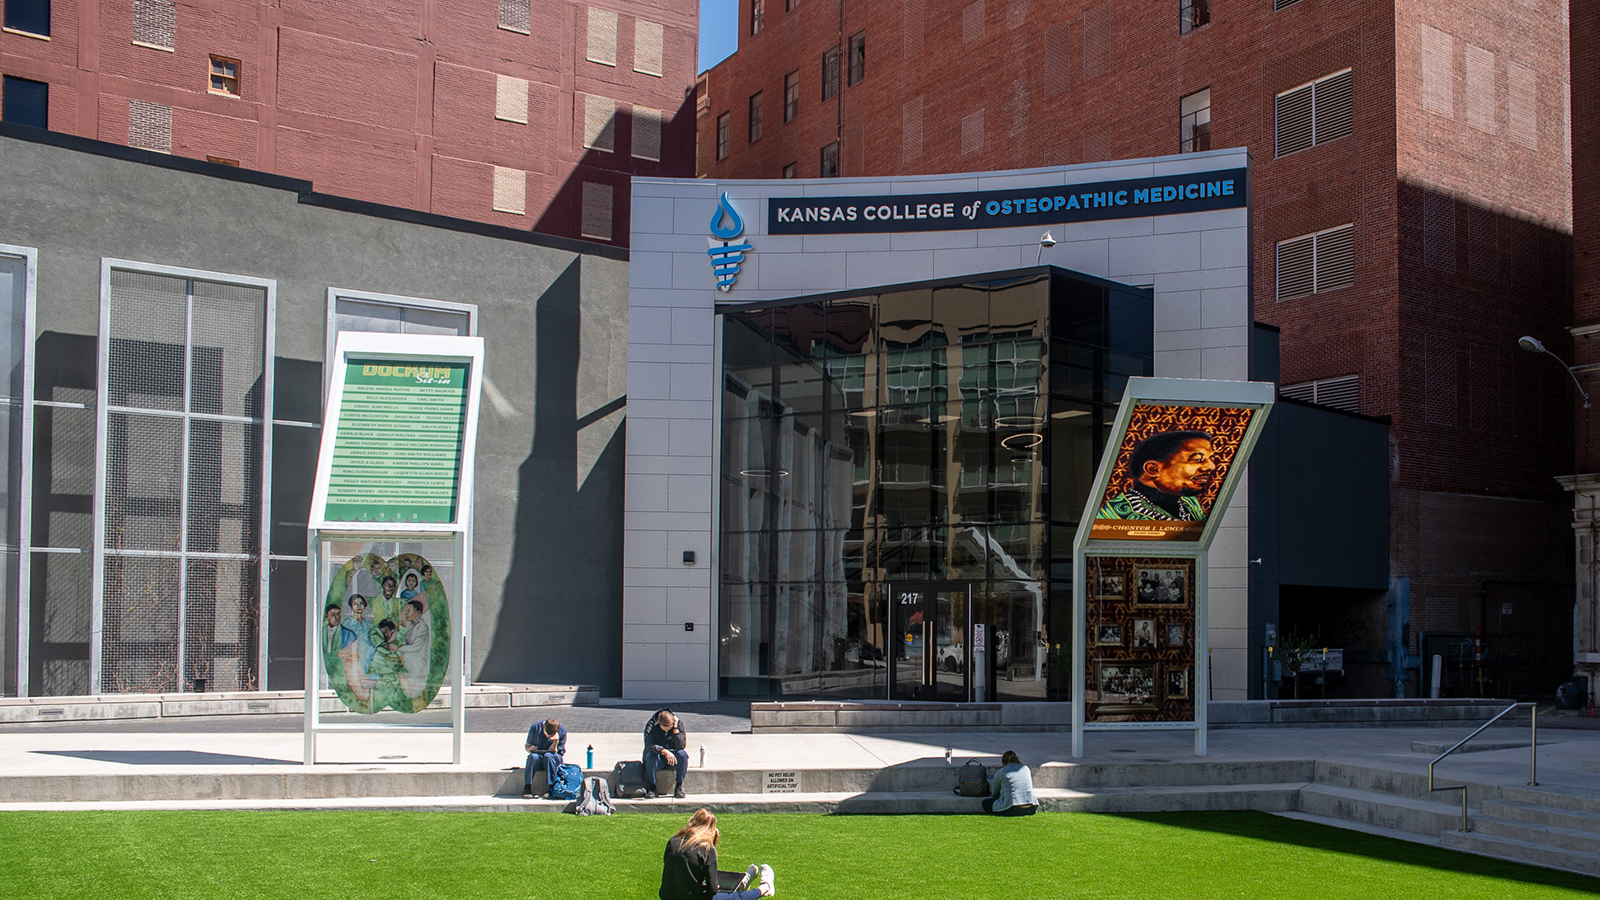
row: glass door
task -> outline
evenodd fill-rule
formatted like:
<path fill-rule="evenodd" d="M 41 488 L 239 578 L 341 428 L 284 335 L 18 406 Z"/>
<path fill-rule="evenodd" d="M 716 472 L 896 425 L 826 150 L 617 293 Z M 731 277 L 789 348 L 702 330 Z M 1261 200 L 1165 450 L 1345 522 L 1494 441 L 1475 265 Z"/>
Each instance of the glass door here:
<path fill-rule="evenodd" d="M 893 626 L 890 681 L 891 699 L 966 702 L 970 696 L 970 586 L 960 583 L 908 583 L 891 584 L 890 597 Z"/>

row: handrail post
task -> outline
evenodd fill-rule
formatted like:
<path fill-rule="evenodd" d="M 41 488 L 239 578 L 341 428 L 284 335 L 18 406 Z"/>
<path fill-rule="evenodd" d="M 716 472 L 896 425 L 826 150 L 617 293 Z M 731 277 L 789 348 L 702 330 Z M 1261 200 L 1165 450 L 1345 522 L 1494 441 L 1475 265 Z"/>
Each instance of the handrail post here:
<path fill-rule="evenodd" d="M 1536 775 L 1537 724 L 1537 702 L 1530 702 L 1530 773 L 1528 786 L 1538 786 Z"/>

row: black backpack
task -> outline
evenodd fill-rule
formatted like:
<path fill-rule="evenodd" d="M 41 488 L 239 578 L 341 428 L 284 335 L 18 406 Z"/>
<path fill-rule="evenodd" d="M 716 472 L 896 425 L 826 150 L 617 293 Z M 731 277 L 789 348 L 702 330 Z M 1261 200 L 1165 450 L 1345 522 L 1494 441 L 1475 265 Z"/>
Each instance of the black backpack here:
<path fill-rule="evenodd" d="M 621 798 L 640 798 L 645 796 L 647 790 L 644 779 L 644 767 L 640 760 L 623 760 L 615 764 L 611 778 L 614 789 L 613 796 Z"/>
<path fill-rule="evenodd" d="M 954 793 L 966 797 L 981 797 L 990 795 L 990 785 L 987 775 L 987 768 L 978 760 L 974 757 L 960 768 Z"/>

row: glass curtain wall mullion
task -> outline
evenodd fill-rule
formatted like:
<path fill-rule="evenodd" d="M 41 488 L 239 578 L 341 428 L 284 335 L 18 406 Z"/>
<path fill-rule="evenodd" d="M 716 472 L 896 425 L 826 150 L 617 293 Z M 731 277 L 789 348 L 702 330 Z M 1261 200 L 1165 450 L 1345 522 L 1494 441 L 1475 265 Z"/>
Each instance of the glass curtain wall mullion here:
<path fill-rule="evenodd" d="M 0 589 L 0 597 L 15 603 L 16 644 L 0 648 L 6 671 L 0 678 L 0 693 L 29 694 L 29 662 L 32 535 L 33 424 L 35 307 L 37 282 L 37 249 L 0 243 L 0 260 L 6 261 L 7 281 L 11 289 L 5 312 L 13 344 L 6 348 L 8 371 L 20 373 L 20 383 L 8 384 L 7 406 L 16 409 L 18 448 L 7 457 L 16 461 L 15 479 L 8 470 L 6 489 L 12 500 L 7 511 L 5 550 L 16 553 L 16 565 Z M 0 614 L 8 618 L 11 614 L 5 602 L 0 602 Z M 0 630 L 0 642 L 4 642 L 9 627 Z M 6 416 L 9 439 L 12 416 Z"/>

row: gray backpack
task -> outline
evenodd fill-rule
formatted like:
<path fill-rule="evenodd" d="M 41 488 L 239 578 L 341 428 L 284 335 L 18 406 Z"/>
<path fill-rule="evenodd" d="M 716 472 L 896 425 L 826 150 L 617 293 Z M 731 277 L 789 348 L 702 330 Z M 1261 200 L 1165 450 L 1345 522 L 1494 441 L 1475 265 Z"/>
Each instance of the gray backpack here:
<path fill-rule="evenodd" d="M 965 797 L 976 797 L 989 796 L 990 788 L 986 767 L 976 758 L 970 760 L 960 768 L 955 793 Z"/>
<path fill-rule="evenodd" d="M 598 777 L 588 777 L 582 781 L 574 807 L 573 812 L 579 816 L 613 815 L 614 809 L 605 780 Z"/>

